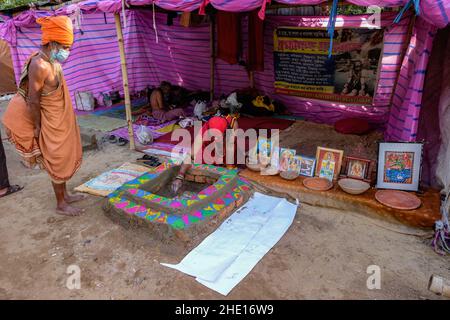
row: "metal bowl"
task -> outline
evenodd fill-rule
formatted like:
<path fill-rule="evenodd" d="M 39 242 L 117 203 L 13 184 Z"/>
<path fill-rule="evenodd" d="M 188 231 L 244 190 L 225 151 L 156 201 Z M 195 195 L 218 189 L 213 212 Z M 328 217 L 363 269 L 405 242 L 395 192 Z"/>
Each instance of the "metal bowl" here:
<path fill-rule="evenodd" d="M 370 188 L 370 184 L 366 182 L 360 180 L 348 178 L 345 178 L 338 181 L 338 185 L 339 185 L 341 189 L 350 194 L 356 195 L 361 194 L 365 192 Z"/>
<path fill-rule="evenodd" d="M 299 173 L 295 171 L 282 171 L 284 172 L 280 172 L 280 175 L 283 179 L 288 180 L 294 180 L 299 177 Z"/>

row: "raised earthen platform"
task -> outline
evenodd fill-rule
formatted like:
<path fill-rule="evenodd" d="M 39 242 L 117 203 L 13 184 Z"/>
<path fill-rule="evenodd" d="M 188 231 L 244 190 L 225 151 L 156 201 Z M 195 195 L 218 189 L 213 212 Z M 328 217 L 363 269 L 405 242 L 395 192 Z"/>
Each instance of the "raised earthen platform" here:
<path fill-rule="evenodd" d="M 171 190 L 171 184 L 174 178 L 178 174 L 180 167 L 172 163 L 165 163 L 159 167 L 127 183 L 109 195 L 103 207 L 105 214 L 113 220 L 127 227 L 132 226 L 138 227 L 146 226 L 148 230 L 148 235 L 154 239 L 169 243 L 177 242 L 189 247 L 196 245 L 210 233 L 216 229 L 218 224 L 228 217 L 248 200 L 252 192 L 250 185 L 245 179 L 239 177 L 236 170 L 228 170 L 223 168 L 206 165 L 193 165 L 186 174 L 184 184 L 176 195 Z"/>
<path fill-rule="evenodd" d="M 314 191 L 306 188 L 303 184 L 304 177 L 300 177 L 292 181 L 285 180 L 279 176 L 267 176 L 247 169 L 240 172 L 240 176 L 252 181 L 259 185 L 277 192 L 284 193 L 296 198 L 301 202 L 312 205 L 356 212 L 366 215 L 390 220 L 392 222 L 402 223 L 410 226 L 422 228 L 432 228 L 436 220 L 440 220 L 440 195 L 438 191 L 431 190 L 417 196 L 423 201 L 421 207 L 415 210 L 407 211 L 394 209 L 384 206 L 375 199 L 376 188 L 372 188 L 361 195 L 353 195 L 343 192 L 336 182 L 332 189 L 328 191 Z"/>

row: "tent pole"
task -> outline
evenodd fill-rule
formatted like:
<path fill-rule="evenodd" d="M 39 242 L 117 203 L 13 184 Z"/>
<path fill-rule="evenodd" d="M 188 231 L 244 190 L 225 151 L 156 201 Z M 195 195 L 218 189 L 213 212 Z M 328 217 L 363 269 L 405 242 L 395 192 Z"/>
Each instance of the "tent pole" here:
<path fill-rule="evenodd" d="M 120 15 L 117 13 L 115 13 L 115 20 L 117 36 L 120 54 L 121 66 L 124 94 L 125 100 L 126 118 L 128 127 L 128 131 L 130 144 L 130 150 L 135 150 L 135 144 L 133 128 L 131 106 L 131 101 L 129 92 L 128 75 L 127 71 L 125 53 L 123 36 L 120 18 Z"/>
<path fill-rule="evenodd" d="M 210 50 L 211 54 L 210 67 L 210 101 L 213 101 L 214 97 L 215 77 L 215 24 L 214 17 L 211 13 L 210 18 Z"/>
<path fill-rule="evenodd" d="M 253 89 L 255 87 L 254 76 L 254 71 L 249 71 L 249 75 L 250 87 Z"/>

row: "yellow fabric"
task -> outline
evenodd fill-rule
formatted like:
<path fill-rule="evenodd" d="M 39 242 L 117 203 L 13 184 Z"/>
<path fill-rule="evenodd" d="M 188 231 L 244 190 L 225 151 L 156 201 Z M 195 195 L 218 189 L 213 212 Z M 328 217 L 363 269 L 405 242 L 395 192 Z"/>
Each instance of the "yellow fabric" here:
<path fill-rule="evenodd" d="M 179 128 L 181 128 L 178 124 L 172 123 L 174 124 L 170 124 L 157 130 L 156 131 L 160 133 L 166 133 L 171 132 Z"/>
<path fill-rule="evenodd" d="M 252 102 L 252 104 L 256 107 L 262 107 L 270 111 L 274 112 L 275 110 L 275 108 L 273 104 L 268 105 L 264 103 L 264 96 L 257 96 Z"/>
<path fill-rule="evenodd" d="M 66 16 L 55 16 L 53 17 L 47 17 L 39 18 L 35 21 L 41 25 L 42 37 L 42 45 L 45 45 L 52 41 L 58 42 L 59 44 L 67 46 L 72 46 L 74 39 L 72 22 L 70 18 Z"/>

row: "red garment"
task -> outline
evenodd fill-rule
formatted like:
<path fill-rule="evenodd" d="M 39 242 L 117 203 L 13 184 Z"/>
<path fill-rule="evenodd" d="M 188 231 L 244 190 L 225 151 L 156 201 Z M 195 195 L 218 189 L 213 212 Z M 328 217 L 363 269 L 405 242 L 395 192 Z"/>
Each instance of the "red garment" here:
<path fill-rule="evenodd" d="M 264 21 L 259 18 L 258 15 L 259 10 L 255 10 L 249 13 L 248 26 L 248 46 L 247 69 L 250 71 L 264 71 Z"/>
<path fill-rule="evenodd" d="M 224 164 L 226 161 L 226 130 L 231 129 L 234 124 L 235 118 L 231 116 L 221 117 L 223 116 L 214 116 L 207 121 L 203 126 L 201 132 L 202 136 L 204 136 L 208 129 L 214 129 L 219 130 L 219 132 L 223 134 L 223 156 L 222 163 L 213 161 L 209 158 L 207 162 L 204 156 L 204 150 L 211 144 L 216 141 L 213 138 L 209 141 L 204 141 L 200 150 L 202 156 L 201 161 L 202 164 Z M 199 155 L 193 160 L 200 159 Z M 212 154 L 213 158 L 215 155 L 215 151 Z"/>
<path fill-rule="evenodd" d="M 241 49 L 241 30 L 240 17 L 239 13 L 226 12 L 222 11 L 218 11 L 216 16 L 217 28 L 217 57 L 231 64 L 237 64 L 239 60 L 239 57 Z"/>

